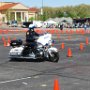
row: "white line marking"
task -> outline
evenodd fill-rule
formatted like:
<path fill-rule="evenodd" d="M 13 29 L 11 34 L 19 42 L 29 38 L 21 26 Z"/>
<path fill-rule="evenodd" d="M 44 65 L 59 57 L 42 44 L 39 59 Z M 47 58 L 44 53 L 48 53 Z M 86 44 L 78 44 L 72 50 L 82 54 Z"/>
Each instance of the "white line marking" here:
<path fill-rule="evenodd" d="M 39 78 L 39 76 L 35 76 L 34 78 Z"/>
<path fill-rule="evenodd" d="M 27 78 L 16 79 L 12 80 L 2 81 L 0 83 L 1 84 L 9 83 L 17 81 L 28 79 L 32 78 L 30 77 L 25 77 Z"/>
<path fill-rule="evenodd" d="M 23 83 L 22 84 L 27 85 L 29 84 L 25 82 L 21 82 Z"/>
<path fill-rule="evenodd" d="M 75 83 L 73 84 L 79 85 L 81 83 Z"/>
<path fill-rule="evenodd" d="M 43 87 L 44 87 L 48 86 L 45 84 L 40 85 Z"/>

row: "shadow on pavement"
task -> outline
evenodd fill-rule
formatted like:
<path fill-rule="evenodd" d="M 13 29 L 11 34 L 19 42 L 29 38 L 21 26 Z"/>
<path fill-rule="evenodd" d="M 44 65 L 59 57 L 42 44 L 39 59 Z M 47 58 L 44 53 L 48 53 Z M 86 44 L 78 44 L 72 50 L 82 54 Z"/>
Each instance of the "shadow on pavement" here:
<path fill-rule="evenodd" d="M 46 60 L 40 59 L 12 59 L 8 61 L 12 62 L 44 62 Z"/>

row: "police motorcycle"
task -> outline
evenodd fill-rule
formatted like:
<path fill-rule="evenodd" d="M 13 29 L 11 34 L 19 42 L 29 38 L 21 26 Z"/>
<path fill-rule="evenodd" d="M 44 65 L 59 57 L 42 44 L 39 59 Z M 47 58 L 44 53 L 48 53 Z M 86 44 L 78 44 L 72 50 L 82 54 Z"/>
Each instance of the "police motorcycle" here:
<path fill-rule="evenodd" d="M 20 59 L 39 59 L 48 60 L 52 62 L 58 62 L 59 58 L 59 54 L 57 48 L 53 47 L 52 44 L 52 38 L 51 34 L 48 33 L 42 30 L 43 31 L 42 33 L 38 33 L 34 31 L 34 27 L 31 26 L 33 25 L 29 26 L 29 29 L 26 33 L 26 42 L 27 43 L 23 44 L 22 40 L 18 39 L 19 40 L 11 40 L 10 46 L 11 44 L 11 49 L 9 53 L 9 56 L 11 60 Z"/>

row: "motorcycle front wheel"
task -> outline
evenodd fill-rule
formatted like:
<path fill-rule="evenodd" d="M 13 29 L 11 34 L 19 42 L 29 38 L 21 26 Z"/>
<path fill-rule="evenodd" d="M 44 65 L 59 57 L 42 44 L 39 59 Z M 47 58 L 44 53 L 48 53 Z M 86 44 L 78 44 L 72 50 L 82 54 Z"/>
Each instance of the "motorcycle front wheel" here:
<path fill-rule="evenodd" d="M 49 54 L 49 60 L 52 62 L 58 62 L 59 60 L 59 53 L 57 52 L 52 52 L 50 56 Z"/>

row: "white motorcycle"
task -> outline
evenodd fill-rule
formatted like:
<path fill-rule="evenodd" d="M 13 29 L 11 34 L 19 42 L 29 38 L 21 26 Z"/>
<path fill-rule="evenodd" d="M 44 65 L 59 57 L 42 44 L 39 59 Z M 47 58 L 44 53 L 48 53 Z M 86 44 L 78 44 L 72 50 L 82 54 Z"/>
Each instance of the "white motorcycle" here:
<path fill-rule="evenodd" d="M 11 43 L 12 48 L 11 49 L 9 53 L 10 60 L 11 59 L 44 59 L 45 60 L 46 59 L 53 62 L 58 62 L 59 58 L 59 54 L 57 48 L 53 47 L 52 44 L 52 35 L 48 33 L 44 32 L 43 34 L 38 34 L 38 36 L 34 37 L 36 36 L 34 36 L 33 42 L 31 37 L 31 41 L 28 41 L 30 42 L 25 44 L 25 46 L 22 41 L 23 40 L 12 40 Z M 29 34 L 29 30 L 26 34 L 27 37 Z M 31 35 L 29 38 L 30 40 Z"/>

